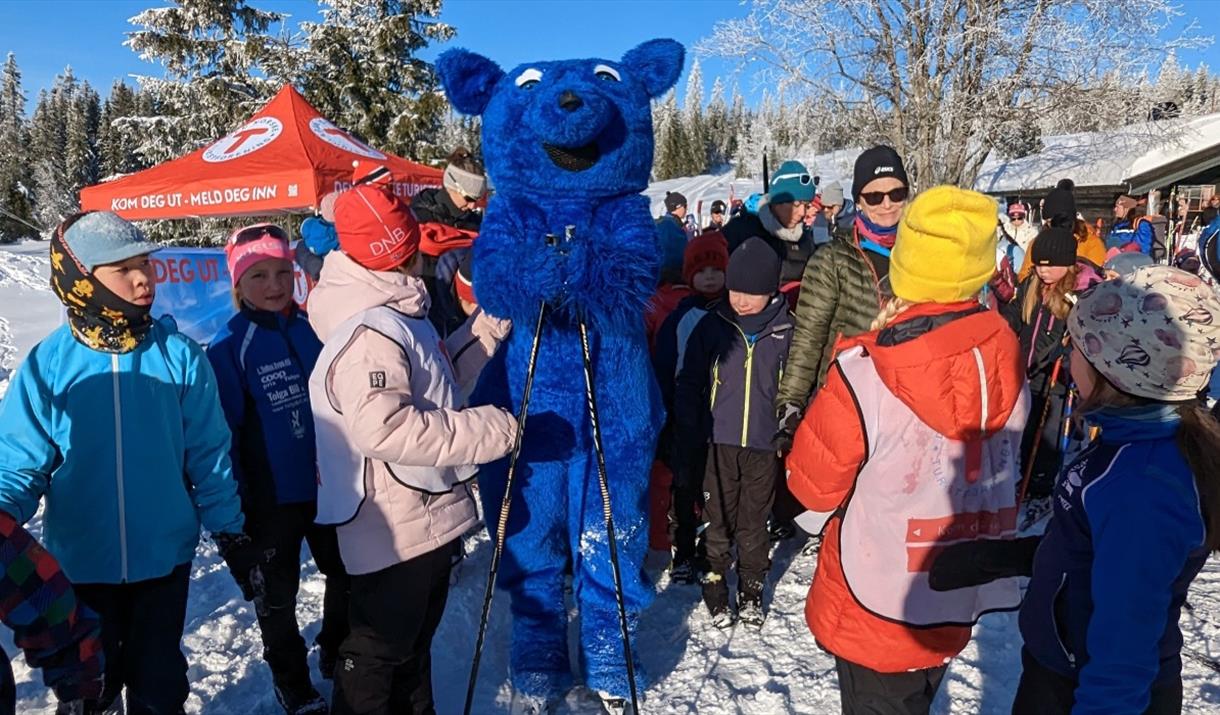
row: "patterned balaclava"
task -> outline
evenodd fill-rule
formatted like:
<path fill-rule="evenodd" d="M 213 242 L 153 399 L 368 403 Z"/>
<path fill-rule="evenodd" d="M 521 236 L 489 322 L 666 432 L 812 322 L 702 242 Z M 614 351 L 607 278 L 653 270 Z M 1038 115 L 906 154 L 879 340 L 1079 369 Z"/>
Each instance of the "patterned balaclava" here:
<path fill-rule="evenodd" d="M 69 325 L 73 335 L 79 342 L 95 350 L 113 353 L 125 353 L 134 350 L 152 327 L 151 306 L 139 306 L 124 300 L 104 286 L 72 253 L 64 239 L 64 232 L 72 225 L 70 218 L 55 230 L 50 243 L 51 275 L 50 282 L 53 290 L 66 308 Z"/>

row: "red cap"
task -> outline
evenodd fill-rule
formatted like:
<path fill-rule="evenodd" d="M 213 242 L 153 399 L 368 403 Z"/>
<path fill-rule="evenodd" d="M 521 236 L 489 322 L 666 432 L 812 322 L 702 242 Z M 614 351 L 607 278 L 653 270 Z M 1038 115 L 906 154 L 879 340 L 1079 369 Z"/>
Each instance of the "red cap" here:
<path fill-rule="evenodd" d="M 712 267 L 722 271 L 726 270 L 728 262 L 728 252 L 727 241 L 721 232 L 717 231 L 702 233 L 690 240 L 685 247 L 683 259 L 683 280 L 689 286 L 695 274 L 707 267 Z"/>
<path fill-rule="evenodd" d="M 404 264 L 418 251 L 420 243 L 419 225 L 408 206 L 384 188 L 370 185 L 361 185 L 342 193 L 335 202 L 335 225 L 341 250 L 365 268 L 377 271 L 391 271 Z"/>
<path fill-rule="evenodd" d="M 353 160 L 353 183 L 357 185 L 364 183 L 387 185 L 391 183 L 393 178 L 389 169 L 383 164 L 367 161 Z"/>

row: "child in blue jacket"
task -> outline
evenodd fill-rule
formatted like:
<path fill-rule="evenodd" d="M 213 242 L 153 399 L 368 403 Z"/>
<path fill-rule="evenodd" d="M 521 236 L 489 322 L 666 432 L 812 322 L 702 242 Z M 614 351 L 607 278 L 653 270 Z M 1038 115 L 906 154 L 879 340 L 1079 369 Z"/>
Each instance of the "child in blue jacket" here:
<path fill-rule="evenodd" d="M 324 678 L 331 678 L 338 646 L 346 636 L 349 582 L 339 551 L 335 528 L 314 524 L 317 508 L 317 463 L 313 420 L 307 382 L 323 346 L 294 300 L 294 273 L 287 232 L 271 224 L 257 224 L 234 231 L 225 249 L 237 312 L 210 344 L 207 355 L 217 375 L 221 403 L 232 434 L 230 453 L 250 536 L 271 555 L 264 572 L 267 593 L 265 613 L 258 618 L 264 644 L 264 657 L 271 670 L 278 700 L 289 714 L 324 712 L 327 705 L 312 685 L 305 646 L 296 617 L 302 542 L 307 541 L 314 559 L 326 579 L 322 628 L 316 639 L 320 652 L 320 670 Z"/>
<path fill-rule="evenodd" d="M 1054 488 L 1054 515 L 1044 536 L 1004 543 L 980 542 L 972 559 L 950 546 L 938 560 L 930 576 L 934 588 L 971 585 L 963 564 L 983 564 L 989 578 L 1023 573 L 1033 572 L 1020 614 L 1024 667 L 1013 710 L 1016 715 L 1128 715 L 1181 713 L 1182 703 L 1180 611 L 1189 587 L 1212 551 L 1220 550 L 1220 425 L 1198 398 L 1217 362 L 1212 348 L 1220 339 L 1220 299 L 1198 276 L 1167 266 L 1147 266 L 1082 293 L 1067 322 L 1072 342 L 1071 373 L 1081 397 L 1080 410 L 1091 425 L 1100 428 L 1100 437 L 1063 472 Z"/>
<path fill-rule="evenodd" d="M 0 509 L 22 523 L 33 517 L 44 496 L 43 538 L 71 581 L 80 600 L 101 616 L 107 687 L 93 707 L 104 712 L 126 686 L 128 715 L 181 712 L 189 692 L 186 661 L 181 651 L 190 571 L 202 524 L 212 534 L 248 599 L 261 602 L 261 556 L 242 531 L 243 519 L 228 456 L 229 435 L 218 400 L 213 373 L 201 349 L 167 320 L 155 320 L 149 315 L 156 286 L 148 255 L 157 248 L 135 227 L 111 212 L 91 212 L 72 216 L 59 225 L 50 241 L 51 286 L 67 309 L 67 322 L 37 345 L 22 364 L 0 406 Z"/>

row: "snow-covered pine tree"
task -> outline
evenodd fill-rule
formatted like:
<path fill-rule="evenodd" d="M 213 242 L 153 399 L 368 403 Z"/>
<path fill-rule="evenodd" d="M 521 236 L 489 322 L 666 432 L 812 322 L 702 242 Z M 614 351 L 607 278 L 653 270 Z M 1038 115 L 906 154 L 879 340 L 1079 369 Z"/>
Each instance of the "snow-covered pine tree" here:
<path fill-rule="evenodd" d="M 65 128 L 65 175 L 74 194 L 78 193 L 81 188 L 97 182 L 99 178 L 100 163 L 97 151 L 100 114 L 100 97 L 87 82 L 81 82 L 71 96 L 65 98 L 64 116 Z"/>
<path fill-rule="evenodd" d="M 709 165 L 710 145 L 703 109 L 703 81 L 700 63 L 697 58 L 693 63 L 687 80 L 683 105 L 682 118 L 686 136 L 683 175 L 692 176 L 704 173 Z"/>
<path fill-rule="evenodd" d="M 76 197 L 72 193 L 66 162 L 67 136 L 67 116 L 76 88 L 76 81 L 70 67 L 59 77 L 50 92 L 40 91 L 30 127 L 30 148 L 36 223 L 45 227 L 53 226 L 76 209 Z"/>
<path fill-rule="evenodd" d="M 708 146 L 708 163 L 710 168 L 715 168 L 727 164 L 733 153 L 735 136 L 731 126 L 729 109 L 725 101 L 723 83 L 718 76 L 714 81 L 706 114 L 706 127 Z"/>
<path fill-rule="evenodd" d="M 97 150 L 99 159 L 99 178 L 106 178 L 135 171 L 143 167 L 137 156 L 135 139 L 123 127 L 124 120 L 137 114 L 137 94 L 121 80 L 116 80 L 112 86 L 108 96 L 102 107 L 98 130 Z"/>
<path fill-rule="evenodd" d="M 438 21 L 443 0 L 319 0 L 325 21 L 301 23 L 307 42 L 303 50 L 301 85 L 308 99 L 326 116 L 374 146 L 417 159 L 442 159 L 452 147 L 440 146 L 437 141 L 447 105 L 439 90 L 434 66 L 418 55 L 433 42 L 445 41 L 454 35 L 453 27 Z"/>
<path fill-rule="evenodd" d="M 245 0 L 174 0 L 171 6 L 150 8 L 128 20 L 137 28 L 125 43 L 144 60 L 164 66 L 165 77 L 138 76 L 142 91 L 148 93 L 157 114 L 145 115 L 139 130 L 145 139 L 138 149 L 141 161 L 150 164 L 179 156 L 232 130 L 237 122 L 252 114 L 283 85 L 283 77 L 268 77 L 266 63 L 287 49 L 287 39 L 268 33 L 284 20 L 280 14 L 258 9 Z"/>
<path fill-rule="evenodd" d="M 0 210 L 0 243 L 32 235 L 34 231 L 23 222 L 32 222 L 32 197 L 30 186 L 32 182 L 29 169 L 28 144 L 28 128 L 25 113 L 25 96 L 21 84 L 21 74 L 14 54 L 9 52 L 0 77 Z M 12 214 L 16 219 L 5 214 Z"/>

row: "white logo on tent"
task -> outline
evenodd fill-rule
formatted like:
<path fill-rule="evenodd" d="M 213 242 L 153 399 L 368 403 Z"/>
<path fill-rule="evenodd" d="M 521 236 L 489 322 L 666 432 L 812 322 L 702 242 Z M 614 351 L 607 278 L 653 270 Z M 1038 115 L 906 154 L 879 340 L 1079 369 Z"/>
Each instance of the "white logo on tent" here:
<path fill-rule="evenodd" d="M 386 155 L 370 147 L 356 139 L 347 132 L 323 117 L 316 117 L 309 122 L 309 129 L 319 138 L 337 148 L 362 156 L 375 159 L 387 159 Z"/>
<path fill-rule="evenodd" d="M 202 158 L 209 163 L 218 163 L 246 156 L 270 144 L 281 134 L 283 127 L 281 121 L 273 117 L 263 117 L 251 121 L 217 141 L 204 151 Z"/>

